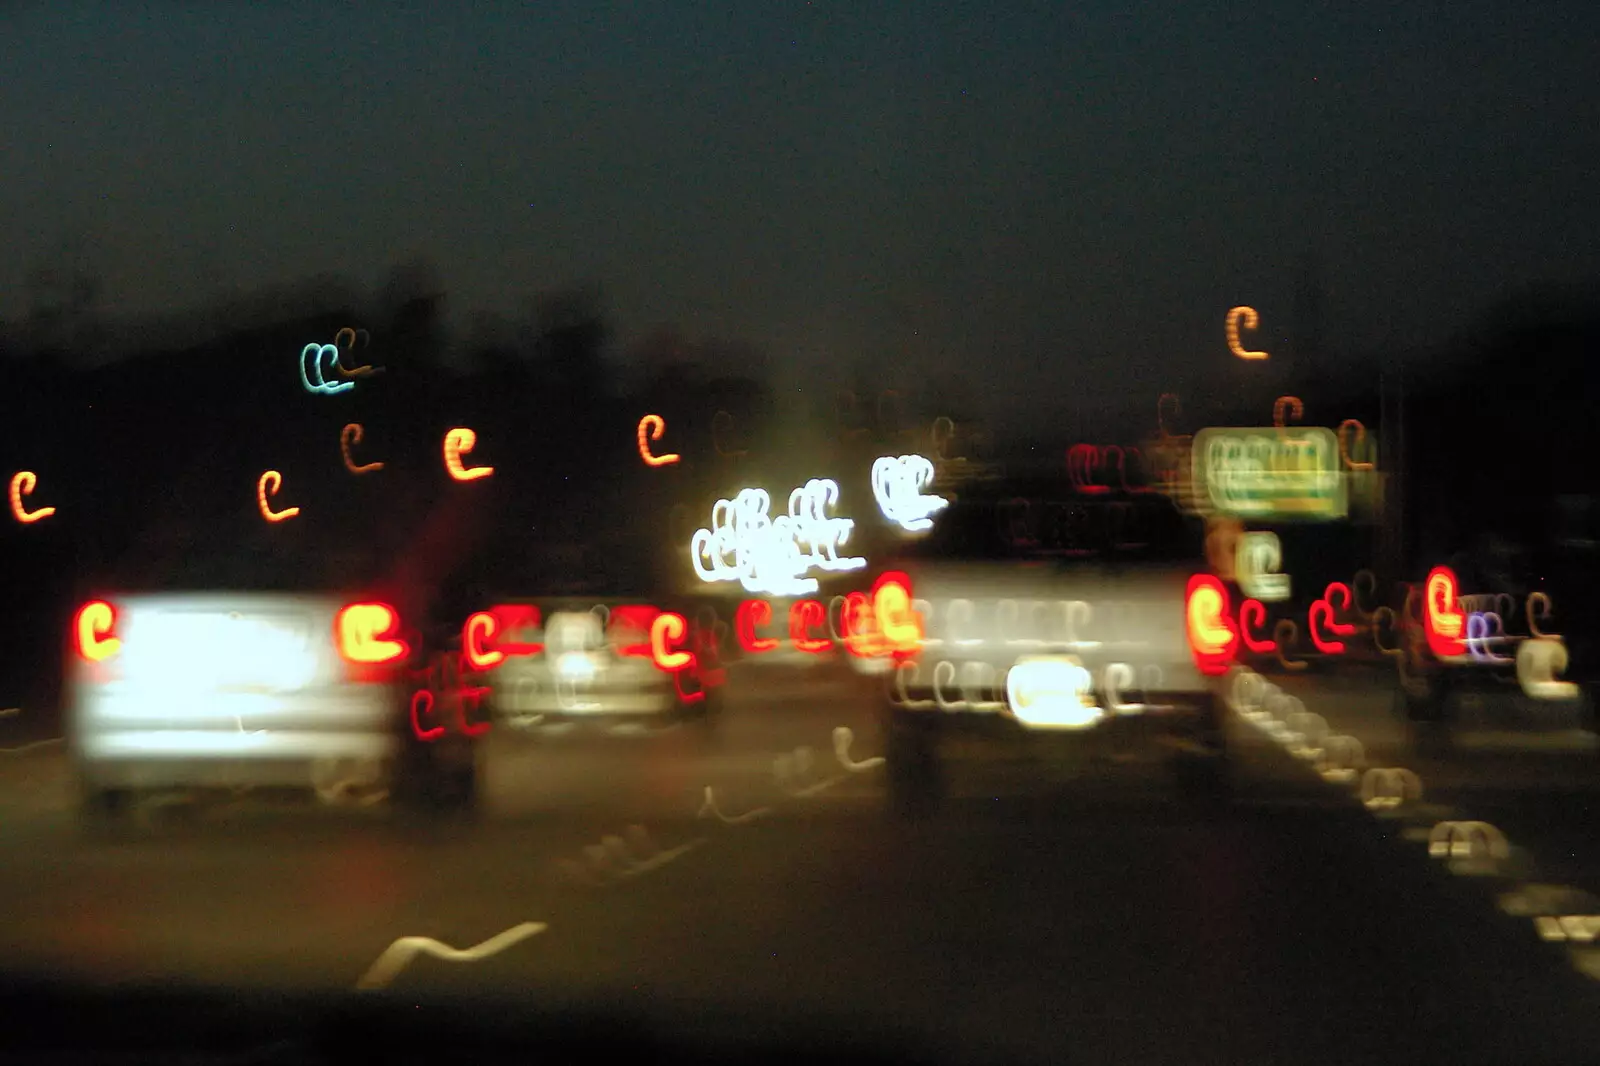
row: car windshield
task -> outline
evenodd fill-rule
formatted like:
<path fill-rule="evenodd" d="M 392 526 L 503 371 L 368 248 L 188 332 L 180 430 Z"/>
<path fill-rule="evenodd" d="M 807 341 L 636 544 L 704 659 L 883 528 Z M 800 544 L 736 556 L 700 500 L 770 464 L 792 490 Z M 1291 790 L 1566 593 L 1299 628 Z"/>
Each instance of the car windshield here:
<path fill-rule="evenodd" d="M 892 1062 L 1573 1063 L 1600 1059 L 1600 310 L 1600 5 L 1576 0 L 1055 2 L 285 3 L 0 2 L 0 1060 L 267 1058 L 327 1046 L 330 1058 L 559 1059 L 569 1037 L 585 1059 L 875 1058 Z"/>

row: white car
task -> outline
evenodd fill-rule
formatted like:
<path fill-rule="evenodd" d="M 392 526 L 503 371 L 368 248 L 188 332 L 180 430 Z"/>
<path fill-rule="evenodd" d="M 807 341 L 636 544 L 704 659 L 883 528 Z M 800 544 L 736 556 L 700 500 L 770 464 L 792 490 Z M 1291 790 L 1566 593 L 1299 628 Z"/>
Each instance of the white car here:
<path fill-rule="evenodd" d="M 67 739 L 89 813 L 114 813 L 139 791 L 168 788 L 276 786 L 326 790 L 341 787 L 385 790 L 392 782 L 408 735 L 401 682 L 411 652 L 395 609 L 380 603 L 351 603 L 324 596 L 268 593 L 145 593 L 94 600 L 81 606 L 74 616 L 65 688 Z"/>

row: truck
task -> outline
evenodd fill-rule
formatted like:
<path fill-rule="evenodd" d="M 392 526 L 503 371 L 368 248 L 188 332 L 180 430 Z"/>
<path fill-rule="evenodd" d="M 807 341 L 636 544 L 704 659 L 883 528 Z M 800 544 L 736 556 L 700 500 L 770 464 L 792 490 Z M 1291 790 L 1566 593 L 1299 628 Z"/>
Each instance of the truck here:
<path fill-rule="evenodd" d="M 924 535 L 907 539 L 890 555 L 869 592 L 855 593 L 847 610 L 850 650 L 881 682 L 890 806 L 900 814 L 930 814 L 947 798 L 949 781 L 968 752 L 999 759 L 1068 747 L 1157 744 L 1186 793 L 1226 799 L 1232 782 L 1220 685 L 1238 648 L 1238 628 L 1230 619 L 1230 588 L 1204 566 L 1204 525 L 1160 493 L 1141 491 L 1086 493 L 1063 477 L 1007 475 L 950 492 L 950 504 Z"/>

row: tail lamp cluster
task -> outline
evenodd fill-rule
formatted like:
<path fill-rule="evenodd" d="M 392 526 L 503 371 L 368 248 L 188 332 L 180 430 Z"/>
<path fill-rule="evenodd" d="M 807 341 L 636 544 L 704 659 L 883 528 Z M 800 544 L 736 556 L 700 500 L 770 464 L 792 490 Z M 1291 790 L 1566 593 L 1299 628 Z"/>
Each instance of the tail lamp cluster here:
<path fill-rule="evenodd" d="M 684 615 L 645 605 L 628 605 L 611 608 L 608 617 L 608 636 L 617 655 L 649 658 L 658 669 L 673 674 L 702 667 L 702 659 L 710 658 L 703 646 L 709 633 L 692 632 Z M 544 643 L 521 639 L 538 631 L 542 620 L 538 607 L 530 605 L 502 605 L 471 615 L 464 624 L 462 640 L 463 658 L 468 668 L 479 671 L 492 669 L 511 657 L 544 653 Z M 720 684 L 720 671 L 709 679 L 702 675 L 703 683 Z"/>
<path fill-rule="evenodd" d="M 879 576 L 870 593 L 855 591 L 843 597 L 841 620 L 836 628 L 829 627 L 830 609 L 815 599 L 797 600 L 790 605 L 787 622 L 789 641 L 796 650 L 818 655 L 842 643 L 848 652 L 860 658 L 905 657 L 915 654 L 923 638 L 922 616 L 912 608 L 911 580 L 904 572 L 892 571 Z M 773 624 L 773 607 L 767 600 L 753 599 L 742 602 L 736 612 L 735 627 L 740 646 L 746 653 L 757 654 L 773 650 L 781 644 L 778 637 L 760 635 L 759 629 Z M 839 637 L 823 635 L 831 630 Z"/>

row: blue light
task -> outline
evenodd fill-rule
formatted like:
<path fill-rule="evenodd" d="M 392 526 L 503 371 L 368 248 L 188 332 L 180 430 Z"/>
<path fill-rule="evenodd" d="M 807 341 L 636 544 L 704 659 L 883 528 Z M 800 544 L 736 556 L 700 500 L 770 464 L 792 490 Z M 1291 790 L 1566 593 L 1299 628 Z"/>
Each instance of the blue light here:
<path fill-rule="evenodd" d="M 330 360 L 333 366 L 338 367 L 338 348 L 332 344 L 320 344 L 313 342 L 306 345 L 300 354 L 298 367 L 303 386 L 311 393 L 330 395 L 345 391 L 354 387 L 354 381 L 332 384 L 327 383 L 324 374 L 324 363 Z M 312 357 L 315 361 L 310 364 L 310 370 L 308 374 L 308 357 Z"/>

